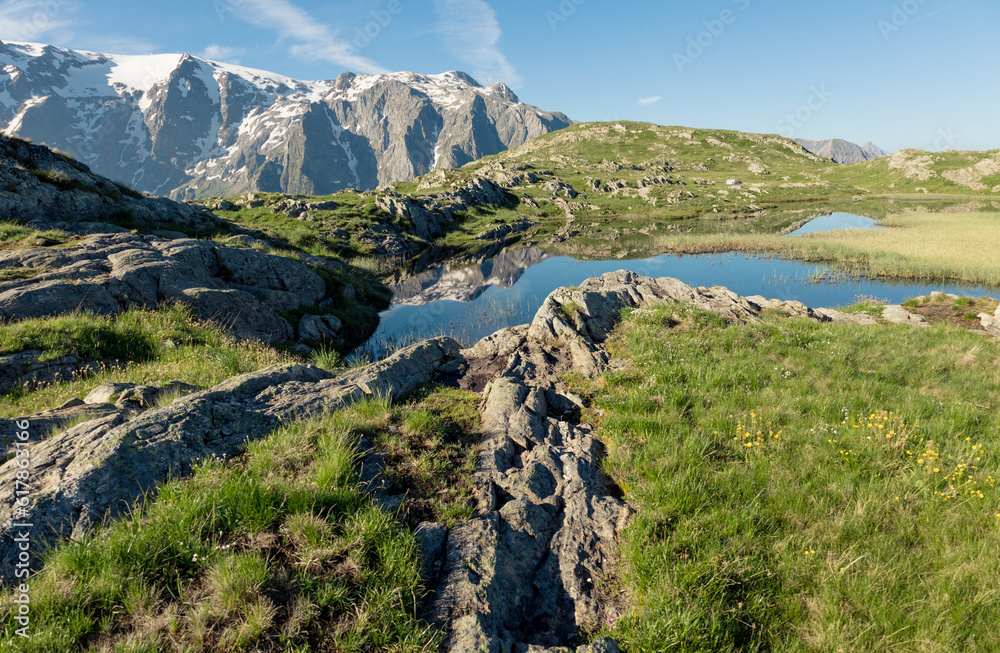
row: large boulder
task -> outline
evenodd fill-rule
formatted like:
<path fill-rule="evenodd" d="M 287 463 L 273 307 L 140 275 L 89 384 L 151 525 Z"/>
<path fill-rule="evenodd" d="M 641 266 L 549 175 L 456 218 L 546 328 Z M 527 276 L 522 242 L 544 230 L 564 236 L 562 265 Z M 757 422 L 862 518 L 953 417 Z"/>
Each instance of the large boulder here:
<path fill-rule="evenodd" d="M 272 342 L 292 339 L 293 327 L 279 314 L 320 303 L 327 293 L 324 280 L 305 265 L 293 259 L 242 248 L 232 248 L 209 241 L 186 239 L 170 240 L 131 234 L 108 234 L 89 237 L 78 245 L 62 248 L 38 248 L 0 253 L 0 268 L 31 268 L 45 270 L 32 278 L 0 283 L 0 320 L 8 321 L 33 317 L 46 317 L 83 309 L 98 314 L 113 314 L 132 306 L 154 306 L 163 301 L 177 301 L 189 305 L 197 316 L 218 322 L 238 338 L 251 338 Z"/>

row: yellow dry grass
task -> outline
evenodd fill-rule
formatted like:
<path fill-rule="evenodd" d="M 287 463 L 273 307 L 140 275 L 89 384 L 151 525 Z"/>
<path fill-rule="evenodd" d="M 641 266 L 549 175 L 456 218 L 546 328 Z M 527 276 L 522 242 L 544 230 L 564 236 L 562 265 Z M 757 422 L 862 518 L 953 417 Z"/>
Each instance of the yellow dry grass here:
<path fill-rule="evenodd" d="M 773 234 L 734 234 L 685 235 L 665 237 L 659 242 L 668 251 L 679 253 L 700 253 L 730 251 L 772 253 L 803 260 L 835 262 L 864 275 L 908 279 L 950 280 L 1000 286 L 1000 212 L 969 212 L 965 213 L 908 213 L 888 217 L 883 222 L 885 230 L 840 230 L 786 238 Z"/>

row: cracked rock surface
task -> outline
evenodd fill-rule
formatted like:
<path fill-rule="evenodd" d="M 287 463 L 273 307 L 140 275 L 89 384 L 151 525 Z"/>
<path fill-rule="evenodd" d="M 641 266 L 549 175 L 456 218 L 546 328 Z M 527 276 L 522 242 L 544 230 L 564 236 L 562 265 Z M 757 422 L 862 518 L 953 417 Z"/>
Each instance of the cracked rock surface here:
<path fill-rule="evenodd" d="M 76 246 L 0 252 L 0 268 L 39 270 L 40 274 L 31 278 L 0 283 L 0 321 L 51 316 L 82 309 L 99 314 L 113 314 L 132 306 L 154 306 L 169 299 L 189 305 L 197 316 L 223 324 L 237 339 L 251 338 L 271 342 L 292 339 L 294 329 L 279 313 L 318 304 L 327 293 L 324 280 L 306 266 L 290 258 L 258 252 L 252 249 L 225 247 L 210 241 L 189 239 L 166 240 L 127 233 L 92 236 Z"/>
<path fill-rule="evenodd" d="M 121 513 L 159 482 L 188 475 L 194 463 L 207 457 L 236 455 L 247 441 L 266 435 L 283 422 L 302 420 L 373 394 L 403 396 L 430 379 L 439 366 L 459 352 L 458 343 L 445 337 L 413 345 L 378 363 L 336 376 L 317 367 L 305 365 L 274 366 L 233 378 L 213 388 L 184 396 L 167 405 L 134 415 L 110 405 L 95 404 L 85 409 L 95 418 L 31 445 L 31 499 L 26 507 L 34 526 L 31 537 L 53 541 L 80 533 L 89 526 Z M 22 520 L 15 507 L 16 458 L 0 466 L 0 560 L 17 559 L 12 525 Z M 47 415 L 28 419 L 30 432 L 36 441 L 41 428 L 62 416 Z M 0 582 L 11 582 L 13 570 L 9 565 L 0 571 Z M 117 394 L 118 388 L 104 388 L 105 393 Z"/>

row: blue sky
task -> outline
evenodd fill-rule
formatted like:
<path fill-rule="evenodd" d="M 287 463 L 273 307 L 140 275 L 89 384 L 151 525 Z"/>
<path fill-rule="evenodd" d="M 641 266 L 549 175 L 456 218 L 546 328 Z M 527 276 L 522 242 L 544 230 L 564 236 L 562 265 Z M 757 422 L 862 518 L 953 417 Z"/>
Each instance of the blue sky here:
<path fill-rule="evenodd" d="M 609 0 L 187 0 L 144 2 L 131 0 L 0 0 L 0 40 L 26 40 L 124 54 L 186 52 L 306 79 L 330 79 L 344 71 L 365 72 L 408 70 L 429 74 L 462 69 L 484 83 L 504 80 L 524 101 L 581 121 L 631 119 L 674 125 L 736 129 L 807 138 L 844 138 L 861 143 L 870 140 L 889 150 L 910 147 L 933 149 L 1000 149 L 1000 4 L 994 0 L 843 0 L 823 3 L 782 0 L 709 0 L 704 2 Z"/>

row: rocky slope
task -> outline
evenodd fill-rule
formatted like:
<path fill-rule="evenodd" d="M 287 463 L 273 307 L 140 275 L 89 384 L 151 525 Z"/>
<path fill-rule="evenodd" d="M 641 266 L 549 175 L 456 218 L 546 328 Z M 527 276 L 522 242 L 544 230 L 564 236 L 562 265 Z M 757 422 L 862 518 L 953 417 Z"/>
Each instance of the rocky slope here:
<path fill-rule="evenodd" d="M 178 230 L 188 233 L 230 231 L 230 226 L 206 209 L 155 197 L 146 197 L 130 188 L 116 183 L 91 171 L 87 165 L 47 148 L 19 139 L 0 135 L 0 213 L 3 219 L 29 225 L 37 229 L 58 229 L 71 233 L 105 233 L 126 231 L 125 227 L 159 230 Z"/>
<path fill-rule="evenodd" d="M 335 314 L 359 316 L 358 310 L 372 314 L 384 301 L 368 295 L 361 280 L 338 261 L 297 251 L 293 257 L 271 253 L 271 247 L 249 235 L 255 233 L 223 220 L 203 207 L 144 195 L 93 173 L 86 165 L 44 147 L 18 139 L 0 136 L 0 209 L 3 213 L 5 233 L 27 233 L 25 239 L 0 243 L 0 323 L 86 311 L 100 315 L 113 315 L 134 307 L 152 308 L 174 302 L 188 306 L 197 317 L 217 323 L 235 338 L 271 342 L 330 343 L 343 344 L 343 323 Z M 44 381 L 98 365 L 100 361 L 45 357 L 41 351 L 0 354 L 0 388 L 28 381 Z M 212 236 L 219 240 L 197 239 L 188 236 Z"/>
<path fill-rule="evenodd" d="M 69 152 L 103 175 L 153 193 L 191 198 L 259 191 L 328 194 L 344 188 L 370 189 L 389 181 L 406 180 L 441 167 L 456 167 L 572 124 L 563 114 L 545 112 L 523 103 L 502 82 L 484 87 L 461 71 L 429 76 L 403 72 L 384 75 L 341 74 L 336 80 L 305 82 L 270 73 L 183 55 L 124 56 L 75 51 L 48 45 L 0 43 L 0 125 L 7 133 L 35 139 Z"/>
<path fill-rule="evenodd" d="M 840 139 L 812 140 L 806 139 L 795 139 L 799 144 L 807 150 L 819 156 L 831 159 L 835 162 L 843 164 L 855 163 L 872 160 L 889 156 L 889 154 L 871 142 L 868 142 L 861 146 L 851 142 Z"/>

